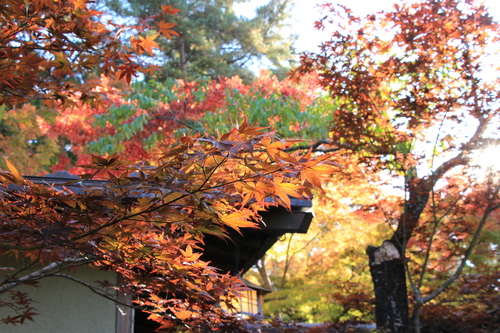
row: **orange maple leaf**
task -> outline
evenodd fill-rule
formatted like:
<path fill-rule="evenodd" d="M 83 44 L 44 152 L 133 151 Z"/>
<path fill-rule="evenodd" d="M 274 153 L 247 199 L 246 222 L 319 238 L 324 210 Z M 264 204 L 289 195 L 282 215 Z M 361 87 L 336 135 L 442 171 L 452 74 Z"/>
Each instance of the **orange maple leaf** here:
<path fill-rule="evenodd" d="M 170 14 L 172 15 L 177 13 L 181 11 L 180 10 L 175 8 L 174 9 L 172 5 L 165 6 L 167 5 L 161 5 L 162 13 L 165 14 Z"/>
<path fill-rule="evenodd" d="M 191 311 L 187 310 L 173 310 L 172 308 L 172 310 L 177 318 L 181 320 L 185 320 L 197 314 L 196 313 L 196 312 Z"/>
<path fill-rule="evenodd" d="M 251 221 L 247 220 L 250 216 L 250 211 L 246 210 L 242 211 L 238 211 L 224 215 L 221 216 L 221 219 L 224 224 L 230 227 L 238 232 L 240 232 L 240 228 L 246 228 L 257 227 L 257 224 Z"/>
<path fill-rule="evenodd" d="M 145 51 L 149 53 L 152 57 L 154 55 L 153 52 L 153 48 L 159 48 L 159 45 L 153 40 L 160 34 L 155 34 L 157 35 L 152 35 L 144 37 L 140 36 L 137 37 L 139 38 L 132 38 L 131 42 L 135 50 L 140 54 L 141 54 Z"/>
<path fill-rule="evenodd" d="M 156 23 L 159 29 L 160 33 L 164 35 L 167 38 L 171 39 L 172 37 L 172 35 L 179 36 L 179 32 L 178 34 L 176 31 L 169 29 L 177 25 L 174 23 L 168 23 L 163 20 L 161 21 Z"/>
<path fill-rule="evenodd" d="M 144 67 L 137 69 L 140 70 L 142 73 L 147 74 L 152 74 L 160 70 L 161 67 L 156 65 L 149 65 L 148 67 Z"/>

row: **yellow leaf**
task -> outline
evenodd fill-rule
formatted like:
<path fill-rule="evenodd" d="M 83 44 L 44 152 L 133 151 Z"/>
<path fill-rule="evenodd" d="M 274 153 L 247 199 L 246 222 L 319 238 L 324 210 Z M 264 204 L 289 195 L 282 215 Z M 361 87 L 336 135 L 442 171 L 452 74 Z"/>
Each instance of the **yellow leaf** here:
<path fill-rule="evenodd" d="M 248 209 L 243 211 L 239 211 L 222 216 L 221 217 L 222 222 L 226 225 L 230 227 L 239 232 L 240 227 L 241 228 L 249 228 L 256 227 L 256 224 L 254 222 L 247 220 L 251 217 L 251 213 Z"/>
<path fill-rule="evenodd" d="M 301 177 L 302 181 L 306 180 L 310 182 L 311 184 L 320 189 L 321 189 L 321 181 L 314 170 L 310 169 L 303 169 L 301 172 Z"/>
<path fill-rule="evenodd" d="M 297 164 L 297 160 L 291 155 L 285 152 L 281 151 L 278 154 L 279 158 L 284 161 L 294 164 Z"/>
<path fill-rule="evenodd" d="M 302 195 L 297 191 L 302 189 L 302 187 L 298 185 L 289 183 L 280 183 L 280 188 L 290 196 L 298 198 L 302 196 Z"/>
<path fill-rule="evenodd" d="M 279 186 L 276 186 L 275 191 L 275 192 L 284 203 L 287 208 L 290 209 L 291 207 L 291 203 L 290 198 L 289 198 L 287 193 Z"/>
<path fill-rule="evenodd" d="M 189 244 L 186 246 L 186 250 L 179 249 L 185 258 L 184 259 L 188 261 L 193 261 L 199 259 L 199 258 L 201 255 L 201 253 L 194 253 L 192 248 Z"/>
<path fill-rule="evenodd" d="M 323 175 L 329 175 L 334 173 L 338 167 L 326 165 L 322 165 L 320 166 L 315 166 L 311 168 L 316 174 Z"/>
<path fill-rule="evenodd" d="M 24 183 L 24 178 L 14 166 L 14 165 L 10 163 L 6 157 L 4 157 L 4 159 L 9 170 L 14 176 L 17 182 L 18 181 L 20 183 Z"/>

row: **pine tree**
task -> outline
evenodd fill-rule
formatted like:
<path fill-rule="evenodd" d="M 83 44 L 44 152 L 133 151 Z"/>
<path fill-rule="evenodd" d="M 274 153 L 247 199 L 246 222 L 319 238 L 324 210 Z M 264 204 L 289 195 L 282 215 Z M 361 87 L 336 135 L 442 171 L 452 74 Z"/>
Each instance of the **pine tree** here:
<path fill-rule="evenodd" d="M 170 21 L 176 25 L 173 29 L 179 35 L 171 40 L 157 40 L 163 50 L 155 56 L 154 62 L 162 64 L 162 70 L 154 74 L 156 78 L 162 81 L 167 78 L 181 78 L 190 80 L 202 76 L 213 78 L 220 76 L 240 76 L 247 82 L 253 78 L 253 74 L 248 67 L 252 62 L 261 61 L 267 64 L 278 73 L 284 73 L 287 66 L 293 59 L 292 35 L 286 38 L 280 32 L 285 25 L 288 18 L 292 0 L 271 0 L 266 4 L 257 8 L 256 15 L 252 18 L 243 17 L 236 14 L 233 7 L 235 0 L 173 0 L 169 4 L 182 11 Z M 161 9 L 162 1 L 149 1 L 129 0 L 125 2 L 118 0 L 107 0 L 107 5 L 119 15 L 127 17 L 144 17 Z"/>

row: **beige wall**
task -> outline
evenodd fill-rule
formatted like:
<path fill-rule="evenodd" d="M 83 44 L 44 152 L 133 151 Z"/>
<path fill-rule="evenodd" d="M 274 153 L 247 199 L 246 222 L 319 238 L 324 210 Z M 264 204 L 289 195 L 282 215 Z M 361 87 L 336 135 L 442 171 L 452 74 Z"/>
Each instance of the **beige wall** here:
<path fill-rule="evenodd" d="M 115 333 L 115 324 L 116 304 L 95 294 L 85 287 L 67 279 L 59 277 L 48 277 L 40 280 L 41 288 L 25 287 L 21 290 L 28 292 L 35 301 L 34 306 L 39 314 L 34 317 L 34 322 L 28 321 L 21 325 L 14 326 L 0 323 L 0 333 L 111 333 Z M 87 267 L 82 267 L 70 273 L 74 277 L 94 285 L 95 280 L 106 280 L 116 284 L 116 274 L 100 271 Z M 3 318 L 7 312 L 5 308 L 0 308 L 0 317 Z"/>

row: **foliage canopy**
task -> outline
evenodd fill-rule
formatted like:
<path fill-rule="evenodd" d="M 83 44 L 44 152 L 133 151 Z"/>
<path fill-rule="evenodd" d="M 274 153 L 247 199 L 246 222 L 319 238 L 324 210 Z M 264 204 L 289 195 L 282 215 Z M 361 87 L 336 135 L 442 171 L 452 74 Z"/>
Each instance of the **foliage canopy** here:
<path fill-rule="evenodd" d="M 152 53 L 152 49 L 157 46 L 152 35 L 144 37 L 139 34 L 148 29 L 151 24 L 157 25 L 160 18 L 179 12 L 171 6 L 163 6 L 157 15 L 145 18 L 130 26 L 100 19 L 105 13 L 96 9 L 96 5 L 86 1 L 65 0 L 61 1 L 32 1 L 8 0 L 0 10 L 0 58 L 0 105 L 5 104 L 13 106 L 29 101 L 42 100 L 47 105 L 53 105 L 54 101 L 67 102 L 70 95 L 84 102 L 91 102 L 99 94 L 96 88 L 98 82 L 89 78 L 90 73 L 99 78 L 99 74 L 116 75 L 129 81 L 142 67 L 141 62 L 137 55 L 145 52 Z M 125 31 L 137 32 L 130 40 L 130 46 L 121 41 L 120 36 Z"/>
<path fill-rule="evenodd" d="M 361 162 L 358 168 L 373 185 L 393 177 L 394 193 L 402 193 L 396 215 L 387 212 L 387 225 L 393 229 L 393 236 L 378 247 L 368 247 L 371 272 L 375 288 L 377 325 L 393 332 L 409 332 L 406 279 L 408 275 L 414 310 L 412 327 L 419 332 L 419 312 L 423 305 L 433 300 L 460 276 L 477 243 L 482 231 L 489 223 L 491 214 L 499 207 L 498 178 L 494 172 L 491 179 L 483 177 L 473 161 L 475 152 L 498 142 L 499 111 L 497 100 L 500 89 L 498 65 L 500 29 L 483 5 L 467 0 L 430 0 L 394 5 L 393 11 L 358 17 L 345 7 L 329 4 L 323 5 L 327 15 L 316 23 L 318 29 L 332 29 L 331 39 L 322 44 L 320 52 L 303 54 L 300 65 L 293 73 L 296 77 L 314 70 L 321 83 L 340 104 L 334 113 L 331 131 L 332 144 Z M 453 246 L 454 230 L 469 230 L 459 242 L 464 242 L 446 257 L 439 246 Z M 496 256 L 496 241 L 490 240 L 490 255 Z M 414 247 L 415 242 L 421 242 L 417 251 Z M 493 262 L 492 270 L 499 263 Z"/>
<path fill-rule="evenodd" d="M 168 78 L 192 80 L 201 77 L 208 77 L 215 80 L 218 76 L 232 77 L 238 76 L 248 83 L 255 77 L 249 67 L 252 63 L 261 61 L 266 62 L 279 73 L 283 75 L 294 56 L 292 43 L 294 36 L 282 36 L 282 29 L 286 24 L 292 2 L 288 0 L 271 0 L 259 7 L 253 19 L 236 15 L 233 8 L 234 0 L 173 0 L 168 3 L 181 10 L 180 14 L 169 20 L 176 24 L 175 33 L 177 37 L 167 42 L 163 39 L 157 39 L 161 46 L 161 51 L 156 52 L 153 60 L 155 64 L 161 64 L 161 71 L 156 71 L 153 77 L 161 83 Z M 148 1 L 130 0 L 126 2 L 114 0 L 110 0 L 106 2 L 113 11 L 127 18 L 134 17 L 144 18 L 161 10 L 162 1 Z"/>
<path fill-rule="evenodd" d="M 33 284 L 47 276 L 70 278 L 61 272 L 69 268 L 89 264 L 118 273 L 125 278 L 124 290 L 135 293 L 138 306 L 150 313 L 150 319 L 161 322 L 164 328 L 193 326 L 204 324 L 215 327 L 234 320 L 213 304 L 229 301 L 237 295 L 237 277 L 222 276 L 200 259 L 204 233 L 227 238 L 227 229 L 253 228 L 260 219 L 258 213 L 271 205 L 291 206 L 289 196 L 301 198 L 310 196 L 312 187 L 320 186 L 319 179 L 336 170 L 335 165 L 327 161 L 328 156 L 317 157 L 284 151 L 295 141 L 274 140 L 272 134 L 243 122 L 240 126 L 219 138 L 182 137 L 181 144 L 162 154 L 156 167 L 141 164 L 131 165 L 114 154 L 106 158 L 95 156 L 91 164 L 86 167 L 93 171 L 82 177 L 77 193 L 72 186 L 80 180 L 70 181 L 63 187 L 32 183 L 23 178 L 14 166 L 8 162 L 9 172 L 1 172 L 0 196 L 2 211 L 0 242 L 0 256 L 16 258 L 21 267 L 1 267 L 2 275 L 0 293 L 10 295 L 11 301 L 2 300 L 0 305 L 18 309 L 18 314 L 1 319 L 6 323 L 21 323 L 33 315 L 32 303 L 27 302 L 19 303 L 14 287 L 25 284 Z M 105 290 L 98 289 L 101 295 L 110 298 Z M 35 271 L 28 274 L 28 268 Z"/>

